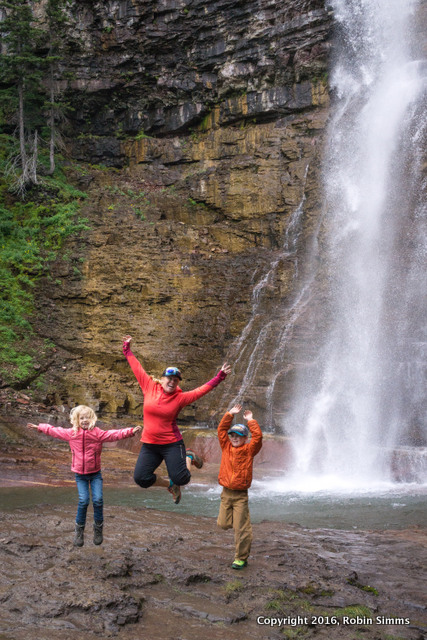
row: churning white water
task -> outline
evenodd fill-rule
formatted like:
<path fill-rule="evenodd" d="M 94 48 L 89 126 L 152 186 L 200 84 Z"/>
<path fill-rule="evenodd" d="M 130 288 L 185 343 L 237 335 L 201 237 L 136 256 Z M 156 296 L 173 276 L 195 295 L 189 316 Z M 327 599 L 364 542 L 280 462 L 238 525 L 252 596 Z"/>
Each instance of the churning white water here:
<path fill-rule="evenodd" d="M 311 476 L 324 479 L 331 488 L 342 485 L 359 486 L 385 482 L 392 478 L 393 457 L 400 446 L 422 443 L 426 436 L 425 397 L 427 342 L 425 299 L 426 289 L 426 211 L 423 207 L 426 185 L 421 173 L 426 127 L 422 101 L 425 96 L 426 63 L 418 60 L 417 43 L 411 26 L 418 2 L 414 0 L 331 0 L 336 26 L 335 53 L 331 81 L 334 98 L 324 170 L 325 208 L 322 228 L 323 278 L 329 291 L 328 320 L 324 338 L 319 347 L 316 368 L 299 374 L 291 419 L 284 426 L 293 430 L 295 455 L 295 478 Z"/>

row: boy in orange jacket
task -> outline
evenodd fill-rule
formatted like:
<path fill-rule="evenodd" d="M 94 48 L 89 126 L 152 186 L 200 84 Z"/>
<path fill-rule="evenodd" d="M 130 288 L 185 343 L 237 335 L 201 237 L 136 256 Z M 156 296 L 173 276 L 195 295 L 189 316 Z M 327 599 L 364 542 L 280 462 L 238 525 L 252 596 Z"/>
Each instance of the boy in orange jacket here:
<path fill-rule="evenodd" d="M 243 415 L 244 420 L 248 422 L 248 426 L 238 424 L 231 426 L 234 415 L 242 411 L 242 405 L 236 404 L 223 417 L 218 427 L 218 437 L 222 452 L 218 481 L 224 487 L 221 496 L 220 509 L 217 524 L 223 529 L 234 528 L 235 550 L 235 559 L 231 566 L 235 569 L 242 569 L 246 566 L 252 542 L 252 529 L 250 519 L 248 500 L 248 489 L 251 485 L 252 477 L 253 459 L 262 447 L 262 432 L 251 411 L 246 410 Z M 248 442 L 249 431 L 252 437 Z"/>

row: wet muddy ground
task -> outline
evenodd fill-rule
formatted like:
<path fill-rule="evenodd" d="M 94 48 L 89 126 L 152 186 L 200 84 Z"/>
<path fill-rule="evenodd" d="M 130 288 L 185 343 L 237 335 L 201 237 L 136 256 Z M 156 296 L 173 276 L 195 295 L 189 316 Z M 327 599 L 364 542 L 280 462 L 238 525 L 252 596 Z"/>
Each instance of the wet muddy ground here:
<path fill-rule="evenodd" d="M 0 513 L 1 532 L 0 636 L 1 640 L 71 640 L 110 637 L 126 640 L 149 638 L 155 640 L 243 640 L 251 637 L 270 638 L 406 638 L 417 639 L 426 637 L 427 615 L 425 598 L 427 546 L 425 531 L 361 532 L 304 529 L 297 526 L 266 522 L 254 525 L 254 542 L 249 567 L 239 572 L 229 567 L 233 557 L 232 533 L 218 530 L 213 519 L 137 508 L 107 507 L 104 544 L 100 547 L 93 546 L 91 525 L 87 526 L 84 548 L 72 548 L 74 507 L 41 506 Z M 282 627 L 266 624 L 273 619 L 283 619 Z"/>
<path fill-rule="evenodd" d="M 172 513 L 140 508 L 105 505 L 105 543 L 100 547 L 93 546 L 91 524 L 87 525 L 85 547 L 78 549 L 72 547 L 75 506 L 37 505 L 0 511 L 0 640 L 83 640 L 112 637 L 122 640 L 203 640 L 244 640 L 248 638 L 289 639 L 322 638 L 382 640 L 405 639 L 421 640 L 427 637 L 426 577 L 427 531 L 420 527 L 397 531 L 353 531 L 306 528 L 277 522 L 263 522 L 254 525 L 254 541 L 249 566 L 241 571 L 232 570 L 233 534 L 219 530 L 213 518 L 181 515 L 177 506 Z M 0 473 L 3 487 L 71 483 L 69 448 L 52 440 L 29 437 L 21 428 L 6 433 L 0 455 Z M 136 454 L 116 447 L 103 453 L 103 475 L 107 483 L 129 487 Z M 211 461 L 203 471 L 211 482 L 218 468 Z"/>

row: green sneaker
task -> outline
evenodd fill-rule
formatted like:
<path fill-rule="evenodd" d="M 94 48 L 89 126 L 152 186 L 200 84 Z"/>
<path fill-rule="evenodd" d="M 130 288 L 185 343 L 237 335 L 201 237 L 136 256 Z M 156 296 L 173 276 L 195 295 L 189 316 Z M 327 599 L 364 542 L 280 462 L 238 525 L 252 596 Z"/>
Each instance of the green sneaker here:
<path fill-rule="evenodd" d="M 175 484 L 172 484 L 167 490 L 172 495 L 175 504 L 179 504 L 179 503 L 181 499 L 181 487 Z"/>
<path fill-rule="evenodd" d="M 248 563 L 247 560 L 241 560 L 235 559 L 231 566 L 233 569 L 240 570 L 247 566 Z"/>
<path fill-rule="evenodd" d="M 187 449 L 186 452 L 186 456 L 190 458 L 191 460 L 191 464 L 195 466 L 197 469 L 201 469 L 203 466 L 203 459 L 191 449 Z"/>

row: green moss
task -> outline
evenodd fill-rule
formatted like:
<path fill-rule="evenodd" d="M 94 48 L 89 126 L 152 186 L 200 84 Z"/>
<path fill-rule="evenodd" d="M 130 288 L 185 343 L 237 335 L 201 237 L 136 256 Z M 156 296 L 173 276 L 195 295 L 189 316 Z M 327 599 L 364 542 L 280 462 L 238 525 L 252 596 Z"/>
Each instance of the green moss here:
<path fill-rule="evenodd" d="M 346 581 L 351 585 L 357 587 L 357 588 L 366 592 L 372 593 L 375 595 L 379 595 L 379 593 L 377 589 L 376 588 L 369 585 L 364 585 L 354 578 L 350 578 Z"/>
<path fill-rule="evenodd" d="M 42 375 L 38 376 L 38 378 L 34 381 L 32 385 L 35 389 L 40 390 L 41 390 L 45 389 L 46 383 L 45 377 L 42 373 Z"/>
<path fill-rule="evenodd" d="M 144 133 L 143 129 L 142 131 L 137 134 L 134 138 L 135 141 L 142 139 L 149 139 L 153 137 Z"/>
<path fill-rule="evenodd" d="M 227 595 L 242 591 L 244 586 L 242 582 L 239 580 L 234 580 L 225 584 L 225 591 Z"/>
<path fill-rule="evenodd" d="M 296 592 L 289 590 L 283 590 L 279 589 L 271 592 L 273 598 L 266 603 L 265 608 L 268 610 L 273 610 L 285 614 L 289 609 L 290 605 L 292 605 L 292 610 L 295 614 L 304 615 L 315 613 L 316 609 L 309 601 L 300 597 Z"/>
<path fill-rule="evenodd" d="M 202 132 L 206 132 L 210 127 L 211 116 L 211 112 L 210 112 L 206 114 L 202 120 L 199 126 L 199 128 Z"/>
<path fill-rule="evenodd" d="M 338 618 L 342 618 L 344 616 L 353 618 L 354 617 L 362 617 L 371 618 L 373 617 L 373 613 L 370 608 L 363 605 L 353 605 L 348 607 L 337 609 L 334 611 L 334 615 Z"/>
<path fill-rule="evenodd" d="M 307 595 L 313 595 L 317 596 L 328 597 L 333 596 L 335 592 L 331 590 L 324 589 L 312 582 L 310 582 L 304 586 L 299 588 L 298 591 Z"/>
<path fill-rule="evenodd" d="M 313 584 L 309 584 L 304 587 L 299 588 L 298 590 L 302 593 L 306 594 L 307 595 L 312 595 L 316 594 L 316 589 L 314 585 Z"/>

